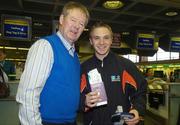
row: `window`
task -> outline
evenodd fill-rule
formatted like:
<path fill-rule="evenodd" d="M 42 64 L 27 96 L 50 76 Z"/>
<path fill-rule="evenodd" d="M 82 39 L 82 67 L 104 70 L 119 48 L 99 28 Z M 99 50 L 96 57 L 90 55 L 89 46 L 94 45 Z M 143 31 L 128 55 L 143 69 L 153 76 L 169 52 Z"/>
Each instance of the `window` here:
<path fill-rule="evenodd" d="M 127 55 L 123 55 L 123 57 L 128 59 L 135 63 L 138 62 L 139 62 L 139 56 L 131 54 Z"/>
<path fill-rule="evenodd" d="M 148 61 L 153 61 L 164 60 L 168 60 L 179 59 L 179 52 L 167 52 L 162 49 L 159 47 L 157 53 L 152 57 L 148 57 Z"/>

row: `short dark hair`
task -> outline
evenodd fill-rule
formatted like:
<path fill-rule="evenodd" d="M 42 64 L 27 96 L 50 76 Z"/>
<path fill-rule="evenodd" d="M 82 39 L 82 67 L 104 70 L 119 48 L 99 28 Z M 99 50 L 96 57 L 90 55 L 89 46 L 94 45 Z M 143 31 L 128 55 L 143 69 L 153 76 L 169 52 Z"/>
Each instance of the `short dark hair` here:
<path fill-rule="evenodd" d="M 91 36 L 92 32 L 97 28 L 101 27 L 105 27 L 106 28 L 111 32 L 111 36 L 113 37 L 113 33 L 111 27 L 107 24 L 101 21 L 99 21 L 95 23 L 90 29 L 89 34 L 91 38 Z"/>

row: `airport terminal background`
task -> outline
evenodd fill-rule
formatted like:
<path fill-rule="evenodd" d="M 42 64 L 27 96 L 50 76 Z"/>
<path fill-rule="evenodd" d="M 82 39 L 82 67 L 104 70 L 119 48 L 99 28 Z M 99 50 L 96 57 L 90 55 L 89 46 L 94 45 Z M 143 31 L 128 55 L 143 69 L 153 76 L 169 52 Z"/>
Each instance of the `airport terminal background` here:
<path fill-rule="evenodd" d="M 163 14 L 170 10 L 180 12 L 180 2 L 177 0 L 155 0 L 153 4 L 151 0 L 141 1 L 143 0 L 131 0 L 123 1 L 125 5 L 121 8 L 116 10 L 108 10 L 102 7 L 102 0 L 94 0 L 94 2 L 85 0 L 78 0 L 76 1 L 81 2 L 89 8 L 91 15 L 90 22 L 77 42 L 76 47 L 80 61 L 82 62 L 92 56 L 93 50 L 88 39 L 88 29 L 95 21 L 102 20 L 110 24 L 114 32 L 114 40 L 111 49 L 119 55 L 129 59 L 136 64 L 139 69 L 148 81 L 147 105 L 147 114 L 144 119 L 146 125 L 180 125 L 180 100 L 180 29 L 180 19 L 179 15 L 172 17 L 168 17 Z M 19 125 L 18 114 L 18 105 L 15 100 L 15 97 L 19 80 L 23 71 L 28 51 L 31 45 L 38 39 L 44 36 L 56 32 L 58 27 L 58 19 L 59 13 L 63 6 L 68 0 L 12 0 L 14 1 L 1 0 L 0 7 L 0 50 L 4 51 L 7 55 L 6 60 L 13 62 L 15 65 L 16 72 L 12 74 L 9 74 L 10 79 L 9 83 L 11 92 L 9 98 L 0 99 L 0 125 Z M 78 125 L 82 125 L 82 114 L 79 112 L 77 120 Z"/>

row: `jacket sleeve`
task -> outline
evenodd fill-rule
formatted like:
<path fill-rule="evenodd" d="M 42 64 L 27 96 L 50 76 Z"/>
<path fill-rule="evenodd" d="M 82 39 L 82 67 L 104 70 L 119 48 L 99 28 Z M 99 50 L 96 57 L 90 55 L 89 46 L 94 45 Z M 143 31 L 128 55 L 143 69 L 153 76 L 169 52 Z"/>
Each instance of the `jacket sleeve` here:
<path fill-rule="evenodd" d="M 80 110 L 85 112 L 87 107 L 86 106 L 85 104 L 86 96 L 87 93 L 90 92 L 89 86 L 87 81 L 87 77 L 85 73 L 81 73 L 81 80 L 80 89 L 81 93 L 80 100 Z"/>
<path fill-rule="evenodd" d="M 131 70 L 130 70 L 132 75 L 136 81 L 137 85 L 137 87 L 136 91 L 131 94 L 130 96 L 130 100 L 132 104 L 132 108 L 136 109 L 139 113 L 140 116 L 144 116 L 146 111 L 146 100 L 147 86 L 147 82 L 139 70 L 135 65 L 133 66 L 132 64 Z"/>
<path fill-rule="evenodd" d="M 131 79 L 131 81 L 136 82 L 130 85 L 126 88 L 125 89 L 127 95 L 128 95 L 130 103 L 131 103 L 131 108 L 133 108 L 137 110 L 140 116 L 144 116 L 146 111 L 146 100 L 147 86 L 147 82 L 144 77 L 140 71 L 136 66 L 134 63 L 129 60 L 125 59 L 121 59 L 121 64 L 124 68 L 125 72 L 126 70 L 125 74 L 126 78 Z M 125 79 L 124 81 L 126 82 L 127 80 Z M 127 75 L 128 73 L 128 77 Z"/>
<path fill-rule="evenodd" d="M 132 107 L 138 111 L 140 116 L 144 116 L 146 111 L 146 90 L 147 86 L 146 88 L 147 85 L 145 80 L 143 80 L 138 83 L 139 85 L 138 84 L 138 89 L 137 90 L 133 96 L 131 96 L 131 100 L 133 105 L 134 106 Z"/>

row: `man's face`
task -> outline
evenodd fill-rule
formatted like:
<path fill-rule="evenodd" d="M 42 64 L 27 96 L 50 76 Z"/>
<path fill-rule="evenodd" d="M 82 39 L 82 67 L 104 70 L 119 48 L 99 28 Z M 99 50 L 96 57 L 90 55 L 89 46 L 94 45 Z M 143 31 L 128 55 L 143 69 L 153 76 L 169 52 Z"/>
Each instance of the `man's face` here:
<path fill-rule="evenodd" d="M 105 27 L 97 27 L 99 28 L 95 28 L 91 34 L 91 36 L 90 41 L 95 50 L 95 54 L 97 57 L 98 58 L 101 60 L 103 60 L 103 58 L 107 56 L 110 50 L 110 47 L 112 43 L 112 35 L 110 31 Z"/>
<path fill-rule="evenodd" d="M 4 60 L 6 56 L 3 52 L 0 51 L 0 61 Z"/>
<path fill-rule="evenodd" d="M 61 15 L 60 18 L 59 22 L 60 24 L 60 28 L 61 26 L 60 30 L 63 36 L 71 45 L 79 38 L 85 27 L 86 20 L 87 20 L 86 16 L 81 10 L 77 9 L 72 9 L 71 11 L 70 9 L 67 16 Z"/>
<path fill-rule="evenodd" d="M 148 72 L 148 76 L 153 76 L 154 72 L 153 69 L 149 69 Z"/>

